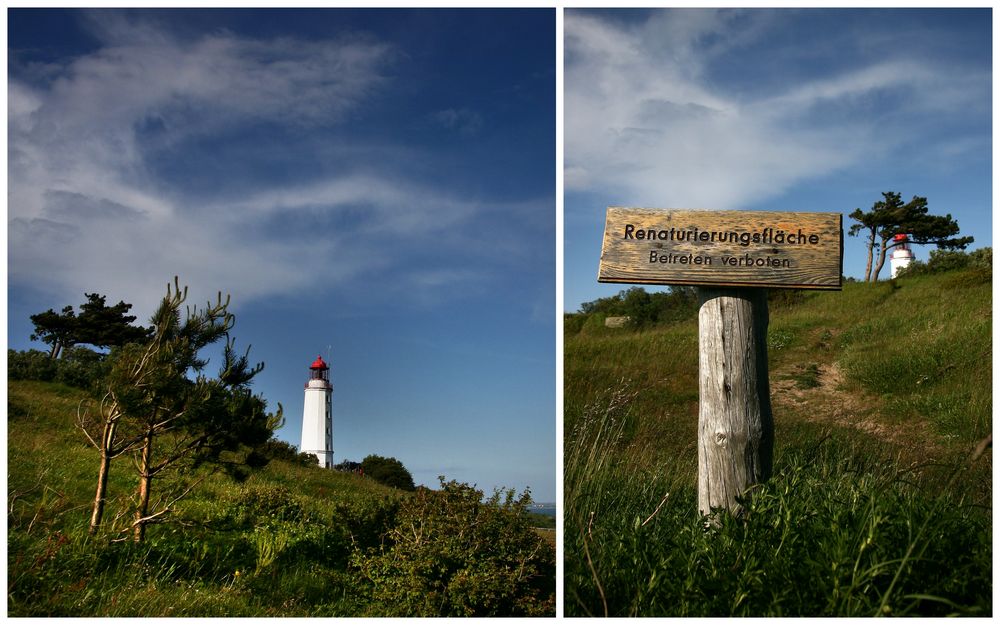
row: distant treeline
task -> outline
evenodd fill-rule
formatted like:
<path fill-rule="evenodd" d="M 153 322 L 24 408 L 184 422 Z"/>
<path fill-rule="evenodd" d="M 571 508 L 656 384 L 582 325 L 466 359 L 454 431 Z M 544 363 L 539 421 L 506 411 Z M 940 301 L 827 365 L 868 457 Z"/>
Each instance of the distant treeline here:
<path fill-rule="evenodd" d="M 564 314 L 564 330 L 567 335 L 605 331 L 605 320 L 609 317 L 627 317 L 623 327 L 638 330 L 696 319 L 698 311 L 698 293 L 696 287 L 684 286 L 670 286 L 668 291 L 648 292 L 642 287 L 636 286 L 621 291 L 615 295 L 583 303 L 578 312 Z M 967 269 L 974 274 L 973 279 L 992 277 L 992 247 L 986 247 L 969 252 L 950 250 L 932 250 L 927 261 L 914 261 L 900 272 L 899 278 Z M 770 307 L 792 306 L 810 297 L 809 291 L 790 289 L 770 289 L 767 296 Z M 844 282 L 856 282 L 854 278 L 845 277 Z"/>

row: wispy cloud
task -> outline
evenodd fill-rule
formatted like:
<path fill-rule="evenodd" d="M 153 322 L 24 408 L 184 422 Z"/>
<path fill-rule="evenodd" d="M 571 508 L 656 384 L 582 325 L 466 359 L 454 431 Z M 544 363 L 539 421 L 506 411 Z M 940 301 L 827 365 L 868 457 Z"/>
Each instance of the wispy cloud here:
<path fill-rule="evenodd" d="M 29 284 L 72 302 L 84 290 L 97 290 L 136 303 L 137 308 L 150 307 L 164 293 L 164 283 L 177 273 L 196 293 L 226 289 L 239 301 L 348 284 L 384 272 L 380 285 L 403 293 L 409 288 L 425 302 L 457 286 L 487 280 L 497 263 L 471 262 L 460 271 L 449 269 L 448 254 L 462 253 L 479 234 L 465 232 L 474 220 L 502 222 L 491 214 L 517 212 L 520 207 L 461 196 L 406 177 L 376 158 L 331 158 L 315 150 L 315 133 L 348 129 L 392 84 L 391 70 L 400 53 L 392 45 L 369 37 L 343 37 L 331 40 L 251 39 L 224 32 L 185 38 L 149 20 L 136 21 L 115 12 L 90 13 L 90 29 L 103 43 L 94 53 L 49 66 L 15 64 L 8 83 L 9 151 L 9 278 L 13 284 Z M 290 145 L 260 146 L 260 152 L 321 156 L 292 174 L 221 180 L 211 194 L 187 188 L 181 175 L 165 176 L 164 169 L 184 169 L 184 160 L 200 142 L 242 135 L 252 148 L 254 133 L 261 124 L 277 128 Z M 436 121 L 460 132 L 475 132 L 483 120 L 467 109 L 447 109 Z M 493 232 L 497 244 L 519 245 L 513 227 Z M 427 258 L 433 249 L 441 258 Z"/>
<path fill-rule="evenodd" d="M 601 190 L 618 196 L 622 202 L 650 205 L 713 208 L 739 208 L 780 194 L 798 182 L 852 166 L 865 159 L 889 154 L 908 140 L 906 131 L 874 113 L 876 101 L 895 116 L 945 109 L 976 99 L 966 86 L 983 83 L 981 76 L 896 54 L 868 64 L 842 64 L 802 81 L 784 81 L 777 90 L 753 88 L 753 80 L 781 71 L 786 60 L 772 58 L 768 67 L 753 68 L 741 83 L 750 85 L 742 90 L 733 88 L 734 81 L 713 80 L 716 67 L 768 35 L 775 12 L 682 10 L 655 13 L 643 22 L 618 22 L 590 13 L 569 13 L 566 18 L 566 161 L 565 181 L 568 190 Z"/>

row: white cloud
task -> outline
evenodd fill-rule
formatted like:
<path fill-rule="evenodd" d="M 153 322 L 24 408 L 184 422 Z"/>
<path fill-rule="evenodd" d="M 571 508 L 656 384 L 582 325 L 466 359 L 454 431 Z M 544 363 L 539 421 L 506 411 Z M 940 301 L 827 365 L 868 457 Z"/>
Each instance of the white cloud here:
<path fill-rule="evenodd" d="M 265 121 L 304 135 L 348 123 L 378 96 L 397 52 L 391 45 L 367 38 L 314 41 L 247 39 L 223 32 L 184 41 L 154 23 L 126 20 L 116 13 L 91 14 L 91 28 L 105 44 L 93 53 L 56 66 L 18 68 L 8 81 L 9 151 L 9 280 L 72 301 L 86 290 L 135 303 L 138 315 L 148 314 L 174 274 L 191 287 L 193 302 L 224 288 L 239 305 L 256 298 L 329 288 L 378 275 L 380 287 L 399 292 L 411 289 L 425 300 L 453 286 L 485 281 L 488 264 L 474 263 L 460 271 L 448 270 L 447 254 L 465 253 L 471 238 L 461 230 L 473 220 L 499 212 L 507 216 L 521 207 L 477 202 L 403 178 L 371 159 L 344 169 L 331 162 L 291 181 L 248 180 L 207 198 L 163 179 L 150 155 L 183 158 L 186 145 L 199 138 L 239 133 L 244 125 Z M 452 122 L 459 131 L 482 122 L 476 113 L 455 108 Z M 494 232 L 497 245 L 519 246 L 511 227 Z M 439 259 L 426 259 L 428 249 L 439 253 Z M 422 254 L 421 267 L 410 266 Z"/>
<path fill-rule="evenodd" d="M 568 191 L 600 190 L 624 203 L 651 206 L 733 209 L 777 196 L 796 183 L 887 154 L 908 138 L 869 113 L 874 99 L 887 94 L 895 99 L 893 114 L 954 107 L 957 99 L 970 101 L 969 89 L 962 89 L 974 77 L 898 55 L 865 65 L 842 65 L 809 81 L 783 80 L 774 89 L 734 89 L 731 82 L 712 80 L 713 64 L 744 53 L 744 48 L 767 36 L 776 12 L 682 10 L 654 13 L 642 23 L 618 23 L 589 14 L 571 13 L 566 16 L 565 183 Z M 779 65 L 760 66 L 760 79 L 782 70 Z M 757 75 L 744 77 L 750 87 Z"/>

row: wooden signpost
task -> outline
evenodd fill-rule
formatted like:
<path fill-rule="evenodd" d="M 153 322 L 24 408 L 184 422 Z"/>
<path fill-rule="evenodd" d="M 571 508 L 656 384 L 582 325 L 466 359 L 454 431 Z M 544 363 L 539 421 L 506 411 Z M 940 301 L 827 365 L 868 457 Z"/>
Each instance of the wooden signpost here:
<path fill-rule="evenodd" d="M 843 237 L 842 217 L 839 213 L 673 210 L 609 207 L 607 217 L 598 281 L 605 282 L 699 286 L 699 408 L 698 475 L 699 510 L 709 516 L 714 508 L 737 509 L 736 497 L 770 476 L 774 433 L 767 368 L 767 288 L 841 289 Z"/>

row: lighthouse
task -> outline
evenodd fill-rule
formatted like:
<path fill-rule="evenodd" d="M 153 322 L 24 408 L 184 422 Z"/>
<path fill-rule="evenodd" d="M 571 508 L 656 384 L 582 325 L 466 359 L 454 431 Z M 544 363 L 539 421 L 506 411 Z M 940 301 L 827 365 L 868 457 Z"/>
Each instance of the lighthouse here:
<path fill-rule="evenodd" d="M 320 466 L 326 468 L 332 467 L 333 461 L 332 385 L 329 380 L 329 367 L 320 356 L 309 367 L 310 377 L 305 386 L 305 392 L 300 452 L 316 455 Z"/>
<path fill-rule="evenodd" d="M 893 250 L 890 257 L 891 278 L 895 278 L 901 269 L 907 266 L 913 261 L 914 257 L 912 251 L 910 250 L 908 238 L 906 234 L 896 234 L 893 238 Z"/>

